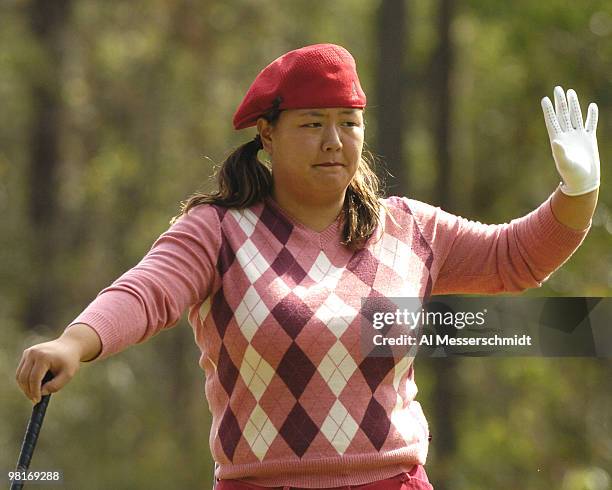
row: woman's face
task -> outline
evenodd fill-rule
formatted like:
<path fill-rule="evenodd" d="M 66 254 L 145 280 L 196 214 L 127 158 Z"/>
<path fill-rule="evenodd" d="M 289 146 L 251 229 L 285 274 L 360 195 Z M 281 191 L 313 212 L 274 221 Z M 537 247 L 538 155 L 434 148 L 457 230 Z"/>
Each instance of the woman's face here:
<path fill-rule="evenodd" d="M 275 192 L 289 193 L 292 197 L 310 202 L 319 200 L 324 201 L 342 198 L 360 163 L 364 139 L 364 128 L 363 113 L 361 109 L 342 108 L 291 109 L 283 111 L 273 126 L 260 117 L 257 125 L 265 151 L 270 155 Z"/>

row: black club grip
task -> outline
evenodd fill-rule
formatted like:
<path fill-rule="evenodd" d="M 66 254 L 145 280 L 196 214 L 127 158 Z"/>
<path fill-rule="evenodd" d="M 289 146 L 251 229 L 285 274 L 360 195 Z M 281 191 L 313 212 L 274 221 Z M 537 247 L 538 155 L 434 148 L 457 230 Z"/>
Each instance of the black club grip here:
<path fill-rule="evenodd" d="M 49 401 L 51 394 L 42 396 L 41 400 L 33 407 L 31 416 L 29 421 L 24 439 L 22 445 L 16 471 L 25 472 L 28 470 L 37 441 Z M 10 488 L 12 490 L 21 490 L 23 487 L 23 482 L 19 481 L 13 481 Z M 43 378 L 41 386 L 51 380 L 55 376 L 48 370 Z"/>

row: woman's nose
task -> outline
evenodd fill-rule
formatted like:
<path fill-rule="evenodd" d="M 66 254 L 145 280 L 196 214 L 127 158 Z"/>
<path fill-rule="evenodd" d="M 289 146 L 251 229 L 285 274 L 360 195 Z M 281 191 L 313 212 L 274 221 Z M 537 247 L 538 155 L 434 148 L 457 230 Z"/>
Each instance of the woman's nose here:
<path fill-rule="evenodd" d="M 324 133 L 323 148 L 324 151 L 336 151 L 342 149 L 342 143 L 339 131 L 334 125 L 329 125 Z"/>

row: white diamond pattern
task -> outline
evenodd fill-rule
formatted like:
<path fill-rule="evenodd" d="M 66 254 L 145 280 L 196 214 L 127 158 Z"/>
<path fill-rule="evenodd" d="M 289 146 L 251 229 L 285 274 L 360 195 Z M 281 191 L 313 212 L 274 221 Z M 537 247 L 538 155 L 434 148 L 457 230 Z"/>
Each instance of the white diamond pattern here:
<path fill-rule="evenodd" d="M 350 354 L 341 342 L 337 341 L 329 350 L 317 368 L 319 372 L 329 387 L 336 397 L 340 394 L 357 368 L 357 365 Z"/>
<path fill-rule="evenodd" d="M 339 454 L 343 455 L 358 429 L 358 425 L 340 401 L 336 400 L 329 413 L 322 425 L 321 431 L 333 446 Z"/>
<path fill-rule="evenodd" d="M 408 407 L 404 408 L 404 403 L 401 397 L 397 394 L 396 403 L 391 413 L 391 421 L 404 440 L 409 444 L 413 443 L 418 438 L 417 429 L 417 425 L 413 414 Z"/>
<path fill-rule="evenodd" d="M 341 336 L 355 318 L 358 313 L 355 309 L 343 302 L 338 296 L 333 293 L 331 293 L 326 300 L 316 312 L 315 316 L 321 320 L 338 339 Z"/>
<path fill-rule="evenodd" d="M 399 274 L 403 276 L 407 273 L 407 269 L 411 255 L 411 249 L 406 244 L 389 234 L 384 233 L 381 241 L 380 242 L 379 257 L 380 261 Z"/>
<path fill-rule="evenodd" d="M 283 297 L 287 295 L 291 292 L 291 288 L 285 283 L 283 279 L 279 276 L 274 279 L 270 284 L 270 288 L 273 293 L 278 297 Z"/>
<path fill-rule="evenodd" d="M 254 231 L 256 225 L 258 221 L 258 217 L 251 211 L 247 209 L 243 210 L 237 210 L 233 209 L 229 211 L 237 223 L 245 233 L 247 237 L 250 237 Z"/>
<path fill-rule="evenodd" d="M 319 286 L 323 286 L 331 290 L 334 290 L 344 270 L 343 268 L 338 268 L 334 267 L 327 257 L 324 252 L 321 251 L 317 257 L 311 268 L 308 272 L 308 274 Z"/>
<path fill-rule="evenodd" d="M 248 238 L 236 253 L 236 257 L 251 284 L 255 282 L 269 267 L 269 265 L 263 256 L 251 240 Z"/>
<path fill-rule="evenodd" d="M 262 408 L 257 404 L 245 425 L 243 434 L 251 449 L 260 461 L 262 461 L 278 432 Z"/>
<path fill-rule="evenodd" d="M 405 356 L 403 356 L 400 361 L 395 364 L 393 382 L 393 386 L 396 392 L 399 392 L 399 384 L 402 378 L 410 368 L 413 359 Z"/>
<path fill-rule="evenodd" d="M 208 315 L 211 309 L 212 301 L 212 296 L 209 296 L 201 305 L 199 309 L 199 319 L 203 321 Z"/>
<path fill-rule="evenodd" d="M 300 299 L 304 299 L 309 292 L 309 288 L 303 287 L 305 286 L 298 285 L 293 289 L 293 293 L 295 293 Z"/>
<path fill-rule="evenodd" d="M 396 403 L 391 414 L 391 421 L 404 440 L 408 443 L 414 442 L 416 436 L 415 432 L 413 415 L 408 408 L 403 406 L 406 402 L 410 403 L 415 397 L 417 393 L 417 389 L 416 384 L 408 379 L 405 380 L 405 386 L 403 390 L 399 390 L 400 382 L 410 368 L 413 362 L 413 358 L 409 357 L 403 357 L 395 366 L 393 384 L 396 394 Z M 405 392 L 405 399 L 399 394 Z"/>
<path fill-rule="evenodd" d="M 251 285 L 245 294 L 243 299 L 235 311 L 235 318 L 243 334 L 247 339 L 250 342 L 260 326 L 270 312 L 254 287 Z"/>
<path fill-rule="evenodd" d="M 248 388 L 256 399 L 259 401 L 273 377 L 275 372 L 268 362 L 264 360 L 254 348 L 249 344 L 246 349 L 242 363 L 239 370 L 240 374 Z"/>

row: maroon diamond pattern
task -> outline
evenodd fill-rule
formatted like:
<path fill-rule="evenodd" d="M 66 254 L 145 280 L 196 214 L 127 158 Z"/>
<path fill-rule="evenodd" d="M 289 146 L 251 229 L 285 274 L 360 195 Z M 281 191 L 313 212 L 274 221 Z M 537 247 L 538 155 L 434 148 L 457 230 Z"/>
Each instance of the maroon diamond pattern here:
<path fill-rule="evenodd" d="M 223 276 L 235 260 L 235 254 L 231 246 L 227 240 L 224 233 L 222 237 L 217 266 L 221 276 Z"/>
<path fill-rule="evenodd" d="M 397 309 L 397 305 L 387 298 L 379 295 L 373 294 L 372 296 L 363 299 L 360 311 L 361 315 L 368 320 L 369 324 L 373 322 L 375 312 L 395 312 Z"/>
<path fill-rule="evenodd" d="M 361 249 L 352 256 L 346 268 L 350 271 L 364 283 L 371 287 L 373 286 L 379 261 L 374 257 L 368 249 Z"/>
<path fill-rule="evenodd" d="M 359 367 L 373 394 L 377 388 L 386 376 L 394 367 L 394 359 L 391 357 L 378 357 L 366 356 L 360 364 Z M 385 346 L 388 351 L 384 354 L 391 356 L 392 352 L 388 346 Z M 383 354 L 378 352 L 377 352 L 377 354 Z"/>
<path fill-rule="evenodd" d="M 234 389 L 239 372 L 230 357 L 225 345 L 222 344 L 220 350 L 218 362 L 218 373 L 219 379 L 227 394 L 230 397 Z"/>
<path fill-rule="evenodd" d="M 219 427 L 218 433 L 223 450 L 230 461 L 233 461 L 234 453 L 242 434 L 236 417 L 229 406 L 227 407 Z"/>
<path fill-rule="evenodd" d="M 220 222 L 222 222 L 228 210 L 228 208 L 223 206 L 216 205 L 212 205 L 212 206 L 215 210 L 218 216 Z"/>
<path fill-rule="evenodd" d="M 292 280 L 287 283 L 292 287 L 293 287 L 301 283 L 308 274 L 301 268 L 297 262 L 295 262 L 294 266 L 289 270 L 287 276 Z"/>
<path fill-rule="evenodd" d="M 278 241 L 284 245 L 288 242 L 290 236 L 293 230 L 293 225 L 285 219 L 285 217 L 278 213 L 270 206 L 264 206 L 263 210 L 260 216 L 261 221 L 270 231 Z"/>
<path fill-rule="evenodd" d="M 307 274 L 298 263 L 290 252 L 285 248 L 283 248 L 273 263 L 271 267 L 279 276 L 286 275 L 290 278 L 293 283 L 289 285 L 293 286 L 299 284 Z"/>
<path fill-rule="evenodd" d="M 415 219 L 413 230 L 413 233 L 411 243 L 412 248 L 417 256 L 422 260 L 426 269 L 427 278 L 427 282 L 424 294 L 424 300 L 427 301 L 430 296 L 433 287 L 433 283 L 431 275 L 431 268 L 434 258 L 433 252 L 429 244 L 423 235 L 417 224 L 418 223 Z M 409 214 L 412 215 L 410 208 L 403 200 L 398 199 L 394 202 L 399 202 L 401 207 Z"/>
<path fill-rule="evenodd" d="M 223 290 L 221 287 L 214 295 L 212 300 L 211 311 L 216 327 L 222 340 L 224 338 L 226 329 L 229 322 L 233 316 L 233 312 L 226 300 Z"/>
<path fill-rule="evenodd" d="M 374 447 L 379 451 L 383 445 L 388 435 L 391 423 L 384 409 L 376 399 L 372 396 L 360 425 L 361 430 L 365 433 Z"/>
<path fill-rule="evenodd" d="M 291 345 L 283 357 L 277 368 L 277 373 L 285 383 L 297 400 L 304 391 L 308 383 L 316 370 L 316 368 L 309 358 L 304 353 L 300 347 L 293 341 Z"/>
<path fill-rule="evenodd" d="M 295 339 L 305 325 L 314 314 L 305 303 L 295 293 L 290 293 L 273 308 L 271 312 L 276 320 L 292 339 Z"/>
<path fill-rule="evenodd" d="M 299 403 L 297 401 L 294 407 L 287 417 L 279 432 L 282 437 L 300 459 L 304 454 L 319 431 L 319 429 Z"/>
<path fill-rule="evenodd" d="M 283 275 L 292 267 L 295 262 L 293 255 L 287 250 L 284 246 L 274 261 L 271 266 L 274 271 L 279 275 Z"/>
<path fill-rule="evenodd" d="M 419 229 L 415 225 L 413 232 L 413 250 L 417 256 L 421 259 L 423 263 L 427 263 L 429 259 L 433 259 L 433 253 L 430 246 L 421 233 Z"/>

